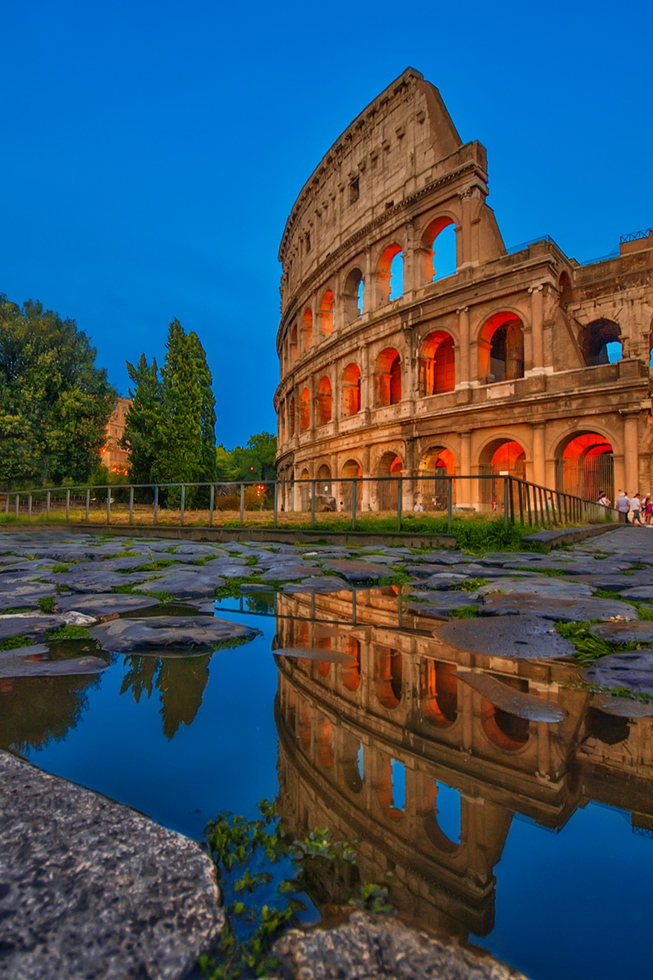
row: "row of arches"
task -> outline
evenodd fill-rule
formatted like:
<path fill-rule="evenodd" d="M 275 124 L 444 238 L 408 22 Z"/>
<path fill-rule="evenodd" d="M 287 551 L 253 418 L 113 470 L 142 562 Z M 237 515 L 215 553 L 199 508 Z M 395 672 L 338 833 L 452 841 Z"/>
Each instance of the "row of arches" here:
<path fill-rule="evenodd" d="M 456 273 L 456 233 L 453 219 L 449 217 L 440 217 L 430 222 L 423 234 L 420 249 L 423 284 L 449 277 Z M 306 351 L 312 346 L 316 333 L 322 337 L 328 337 L 333 331 L 336 320 L 336 302 L 333 288 L 329 286 L 323 291 L 315 312 L 311 306 L 306 307 L 298 321 L 293 322 L 287 335 L 285 350 L 288 364 L 293 365 L 301 352 Z M 404 246 L 396 241 L 384 247 L 378 256 L 373 275 L 375 289 L 371 303 L 375 309 L 403 296 L 404 288 Z M 352 323 L 366 311 L 364 280 L 363 270 L 355 264 L 346 274 L 340 298 L 343 309 L 343 320 L 345 324 Z"/>

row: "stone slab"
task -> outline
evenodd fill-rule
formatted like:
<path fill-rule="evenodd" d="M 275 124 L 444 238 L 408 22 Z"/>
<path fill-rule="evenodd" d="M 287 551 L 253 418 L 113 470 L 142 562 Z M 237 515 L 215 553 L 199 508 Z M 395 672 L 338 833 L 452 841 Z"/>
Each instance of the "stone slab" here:
<path fill-rule="evenodd" d="M 379 566 L 367 561 L 355 560 L 340 560 L 336 559 L 325 562 L 323 568 L 328 571 L 333 571 L 340 575 L 352 584 L 375 583 L 382 579 L 389 577 L 389 570 L 383 566 Z"/>
<path fill-rule="evenodd" d="M 617 696 L 612 696 L 608 694 L 596 694 L 592 701 L 592 706 L 605 713 L 618 717 L 633 719 L 653 716 L 653 702 L 644 702 Z"/>
<path fill-rule="evenodd" d="M 388 916 L 372 916 L 355 912 L 348 922 L 333 929 L 317 929 L 309 931 L 290 930 L 274 945 L 272 955 L 280 961 L 279 976 L 287 980 L 526 980 L 523 974 L 497 961 L 490 955 L 438 939 L 431 935 L 417 931 Z"/>
<path fill-rule="evenodd" d="M 288 594 L 313 592 L 323 594 L 330 594 L 345 591 L 351 591 L 351 586 L 342 579 L 335 576 L 312 576 L 297 583 L 287 583 L 282 587 L 282 591 Z"/>
<path fill-rule="evenodd" d="M 214 597 L 216 589 L 224 585 L 224 579 L 220 578 L 214 574 L 209 575 L 199 572 L 190 572 L 185 569 L 181 569 L 162 574 L 154 580 L 135 586 L 135 592 L 167 593 L 179 599 L 190 599 Z"/>
<path fill-rule="evenodd" d="M 542 576 L 536 577 L 508 577 L 496 579 L 487 585 L 480 588 L 481 595 L 494 592 L 513 593 L 525 593 L 545 595 L 550 597 L 559 596 L 560 598 L 583 597 L 589 598 L 593 593 L 594 589 L 587 584 L 565 581 L 559 578 Z"/>
<path fill-rule="evenodd" d="M 64 676 L 99 673 L 107 668 L 107 663 L 100 658 L 91 656 L 53 661 L 48 660 L 49 648 L 43 644 L 32 645 L 0 652 L 0 678 L 43 676 Z"/>
<path fill-rule="evenodd" d="M 653 644 L 653 621 L 624 622 L 617 621 L 589 625 L 589 629 L 592 634 L 605 641 L 612 644 L 633 643 Z"/>
<path fill-rule="evenodd" d="M 551 598 L 545 595 L 512 593 L 513 594 L 490 594 L 483 596 L 483 604 L 479 609 L 479 616 L 496 616 L 532 614 L 555 621 L 568 622 L 586 621 L 593 619 L 606 619 L 619 616 L 634 620 L 639 619 L 637 609 L 628 603 L 612 600 L 593 598 L 564 599 L 558 596 Z"/>
<path fill-rule="evenodd" d="M 213 617 L 200 615 L 196 616 L 156 616 L 138 619 L 118 619 L 90 628 L 90 635 L 99 642 L 102 649 L 113 653 L 129 653 L 134 651 L 172 647 L 197 647 L 209 649 L 231 640 L 248 640 L 259 634 L 258 630 L 236 623 Z"/>
<path fill-rule="evenodd" d="M 566 710 L 543 699 L 517 690 L 487 674 L 467 671 L 456 671 L 453 675 L 478 692 L 487 700 L 495 706 L 504 711 L 526 720 L 551 724 L 563 721 L 568 716 Z"/>
<path fill-rule="evenodd" d="M 581 673 L 588 682 L 603 687 L 611 688 L 622 687 L 628 689 L 635 693 L 642 693 L 653 694 L 653 651 L 634 651 L 611 654 L 600 658 Z"/>
<path fill-rule="evenodd" d="M 36 637 L 50 630 L 65 625 L 65 620 L 61 616 L 33 613 L 35 614 L 9 615 L 0 616 L 0 642 L 17 636 Z"/>
<path fill-rule="evenodd" d="M 146 608 L 151 608 L 160 604 L 159 600 L 150 596 L 138 596 L 129 594 L 102 593 L 98 594 L 80 594 L 65 596 L 58 596 L 55 601 L 55 607 L 58 612 L 78 611 L 97 618 L 131 612 L 140 611 Z"/>
<path fill-rule="evenodd" d="M 622 597 L 630 600 L 639 601 L 637 600 L 648 601 L 653 600 L 653 585 L 646 585 L 642 586 L 630 587 L 621 591 Z"/>
<path fill-rule="evenodd" d="M 0 595 L 0 611 L 13 608 L 38 609 L 40 600 L 55 595 L 56 591 L 55 587 L 48 583 L 24 583 L 17 584 L 9 591 Z"/>
<path fill-rule="evenodd" d="M 55 585 L 64 587 L 74 592 L 85 593 L 97 593 L 106 592 L 125 585 L 133 585 L 144 582 L 154 573 L 134 573 L 122 574 L 108 570 L 104 572 L 101 568 L 97 570 L 72 570 L 66 573 L 52 574 L 50 581 Z"/>
<path fill-rule="evenodd" d="M 0 898 L 0 974 L 19 980 L 128 980 L 184 980 L 192 969 L 198 955 L 216 939 L 224 924 L 212 862 L 193 841 L 160 826 L 133 810 L 43 771 L 0 751 L 0 852 L 2 859 Z"/>
<path fill-rule="evenodd" d="M 549 620 L 531 615 L 521 615 L 517 617 L 475 618 L 452 621 L 436 629 L 433 634 L 435 638 L 460 650 L 479 655 L 523 659 L 550 659 L 570 656 L 575 652 L 572 643 L 559 635 Z"/>
<path fill-rule="evenodd" d="M 320 648 L 279 648 L 272 651 L 277 656 L 283 656 L 298 659 L 312 660 L 329 663 L 344 664 L 351 665 L 357 663 L 356 658 L 348 654 L 343 652 Z"/>

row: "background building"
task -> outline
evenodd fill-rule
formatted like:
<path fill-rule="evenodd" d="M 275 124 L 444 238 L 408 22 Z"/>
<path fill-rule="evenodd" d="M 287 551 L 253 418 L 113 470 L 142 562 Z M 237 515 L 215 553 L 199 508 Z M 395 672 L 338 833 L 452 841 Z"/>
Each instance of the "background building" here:
<path fill-rule="evenodd" d="M 129 452 L 121 448 L 119 443 L 124 433 L 126 415 L 131 405 L 131 399 L 124 397 L 118 397 L 113 412 L 107 424 L 106 442 L 101 451 L 101 463 L 108 468 L 110 473 L 126 475 Z"/>
<path fill-rule="evenodd" d="M 488 192 L 486 150 L 479 142 L 463 144 L 436 88 L 409 68 L 355 119 L 324 157 L 303 188 L 289 216 L 281 243 L 281 319 L 277 339 L 282 378 L 275 396 L 278 425 L 277 473 L 288 485 L 282 502 L 287 509 L 302 507 L 302 495 L 290 482 L 304 478 L 325 482 L 354 477 L 412 476 L 417 479 L 404 487 L 404 507 L 412 507 L 417 496 L 426 509 L 439 509 L 438 478 L 443 475 L 510 474 L 592 499 L 605 489 L 613 500 L 617 489 L 645 492 L 652 488 L 649 371 L 653 309 L 653 231 L 625 235 L 616 256 L 581 266 L 548 237 L 507 251 L 494 214 L 485 201 Z M 483 508 L 491 506 L 491 484 L 467 480 L 457 485 L 457 504 Z M 362 484 L 362 509 L 393 507 L 391 484 Z M 447 237 L 456 257 L 446 266 Z"/>

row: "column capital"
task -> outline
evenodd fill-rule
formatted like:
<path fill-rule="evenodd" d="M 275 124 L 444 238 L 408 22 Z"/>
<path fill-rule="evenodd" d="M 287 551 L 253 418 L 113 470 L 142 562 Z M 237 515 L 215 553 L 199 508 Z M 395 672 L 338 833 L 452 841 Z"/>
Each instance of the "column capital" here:
<path fill-rule="evenodd" d="M 538 285 L 529 287 L 528 292 L 532 294 L 543 290 L 545 285 L 544 283 Z"/>
<path fill-rule="evenodd" d="M 456 315 L 460 315 L 464 313 L 468 313 L 470 308 L 469 306 L 464 306 L 464 307 L 456 309 Z"/>

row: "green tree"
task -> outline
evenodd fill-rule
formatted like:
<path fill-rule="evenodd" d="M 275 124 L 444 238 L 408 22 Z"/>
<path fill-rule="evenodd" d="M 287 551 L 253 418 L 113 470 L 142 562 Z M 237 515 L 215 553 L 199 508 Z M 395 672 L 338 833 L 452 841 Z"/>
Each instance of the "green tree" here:
<path fill-rule="evenodd" d="M 127 370 L 134 388 L 128 392 L 132 401 L 126 417 L 124 434 L 120 444 L 130 452 L 128 467 L 130 482 L 147 483 L 152 482 L 163 439 L 163 392 L 155 359 L 149 366 L 143 353 L 136 367 L 127 362 Z"/>
<path fill-rule="evenodd" d="M 105 440 L 106 426 L 117 396 L 116 390 L 108 383 L 106 371 L 95 366 L 96 352 L 85 333 L 79 330 L 72 319 L 63 320 L 54 312 L 44 310 L 39 302 L 26 301 L 22 308 L 0 295 L 0 454 L 5 485 L 59 484 L 64 481 L 84 482 L 99 459 L 99 451 Z"/>
<path fill-rule="evenodd" d="M 229 454 L 229 470 L 231 474 L 230 479 L 237 480 L 274 480 L 276 476 L 275 458 L 277 449 L 277 438 L 268 432 L 263 432 L 250 437 L 245 447 L 236 446 Z M 223 455 L 218 455 L 218 462 L 223 465 L 225 461 Z"/>

